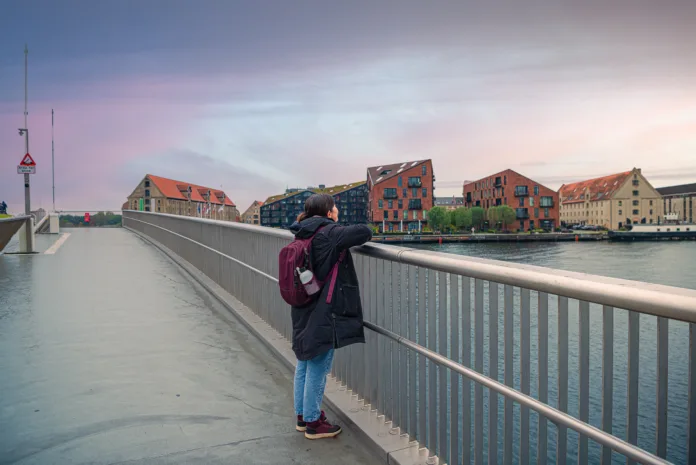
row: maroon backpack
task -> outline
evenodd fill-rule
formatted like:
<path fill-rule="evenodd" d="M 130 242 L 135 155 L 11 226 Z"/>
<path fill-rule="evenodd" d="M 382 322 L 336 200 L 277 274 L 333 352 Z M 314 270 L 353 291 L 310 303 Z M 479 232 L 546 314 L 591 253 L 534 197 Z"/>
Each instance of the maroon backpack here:
<path fill-rule="evenodd" d="M 281 249 L 279 256 L 279 284 L 281 297 L 290 305 L 294 307 L 301 307 L 307 305 L 312 301 L 313 297 L 309 295 L 300 281 L 297 269 L 308 269 L 312 271 L 310 255 L 312 245 L 312 241 L 323 227 L 322 225 L 311 237 L 304 239 L 300 239 L 296 238 L 289 244 Z M 338 272 L 338 267 L 345 255 L 345 250 L 340 255 L 338 260 L 327 277 L 331 279 L 329 291 L 326 301 L 327 303 L 331 302 Z M 320 280 L 315 276 L 316 281 L 321 289 L 325 282 Z"/>

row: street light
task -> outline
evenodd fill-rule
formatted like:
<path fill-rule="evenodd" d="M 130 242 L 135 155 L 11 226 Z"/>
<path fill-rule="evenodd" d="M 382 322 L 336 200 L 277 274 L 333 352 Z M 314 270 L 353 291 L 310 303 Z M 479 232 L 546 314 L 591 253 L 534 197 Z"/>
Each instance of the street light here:
<path fill-rule="evenodd" d="M 26 128 L 19 128 L 18 130 L 20 136 L 24 136 L 25 138 L 25 153 L 29 153 L 29 130 Z"/>

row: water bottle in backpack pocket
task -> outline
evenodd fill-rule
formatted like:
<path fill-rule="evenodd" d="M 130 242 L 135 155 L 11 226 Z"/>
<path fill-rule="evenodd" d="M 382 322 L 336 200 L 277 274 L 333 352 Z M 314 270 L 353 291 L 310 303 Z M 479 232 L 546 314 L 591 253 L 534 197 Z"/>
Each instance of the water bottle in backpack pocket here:
<path fill-rule="evenodd" d="M 296 269 L 296 274 L 299 278 L 300 282 L 304 288 L 307 295 L 311 296 L 315 294 L 321 290 L 320 286 L 311 270 L 307 269 L 303 271 L 298 267 Z"/>

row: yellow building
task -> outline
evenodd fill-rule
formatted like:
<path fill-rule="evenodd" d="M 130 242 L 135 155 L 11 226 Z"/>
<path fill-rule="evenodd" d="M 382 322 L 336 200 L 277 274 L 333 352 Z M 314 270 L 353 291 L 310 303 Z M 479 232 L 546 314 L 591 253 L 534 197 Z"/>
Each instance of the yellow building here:
<path fill-rule="evenodd" d="M 248 224 L 260 225 L 260 208 L 264 203 L 261 201 L 254 201 L 250 207 L 242 214 L 241 218 L 241 222 Z"/>
<path fill-rule="evenodd" d="M 239 221 L 239 213 L 233 201 L 221 190 L 155 176 L 147 174 L 141 181 L 128 198 L 127 203 L 123 206 L 133 210 L 139 210 L 229 221 Z"/>
<path fill-rule="evenodd" d="M 670 213 L 677 214 L 678 220 L 686 222 L 693 223 L 696 216 L 696 183 L 681 185 L 658 188 L 658 192 L 663 196 L 663 209 L 666 214 Z"/>
<path fill-rule="evenodd" d="M 649 224 L 657 223 L 663 212 L 662 196 L 648 181 L 642 174 L 640 169 L 635 168 L 631 171 L 561 186 L 559 191 L 560 215 L 561 224 L 570 225 L 581 224 L 601 226 L 610 229 L 618 229 L 628 224 L 643 223 Z"/>

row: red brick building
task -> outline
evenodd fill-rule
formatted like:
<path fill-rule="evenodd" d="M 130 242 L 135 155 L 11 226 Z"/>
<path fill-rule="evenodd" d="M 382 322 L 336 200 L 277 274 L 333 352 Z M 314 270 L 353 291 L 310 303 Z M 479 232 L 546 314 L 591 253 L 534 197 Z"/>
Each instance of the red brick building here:
<path fill-rule="evenodd" d="M 431 160 L 416 161 L 371 167 L 367 171 L 368 201 L 368 221 L 378 226 L 381 231 L 420 231 L 427 221 L 427 211 L 433 207 L 435 177 Z"/>
<path fill-rule="evenodd" d="M 465 206 L 470 208 L 477 206 L 487 209 L 494 206 L 507 205 L 516 210 L 516 219 L 512 229 L 525 231 L 538 228 L 551 230 L 559 226 L 559 206 L 558 193 L 512 170 L 507 170 L 464 185 L 463 189 L 464 201 Z"/>

